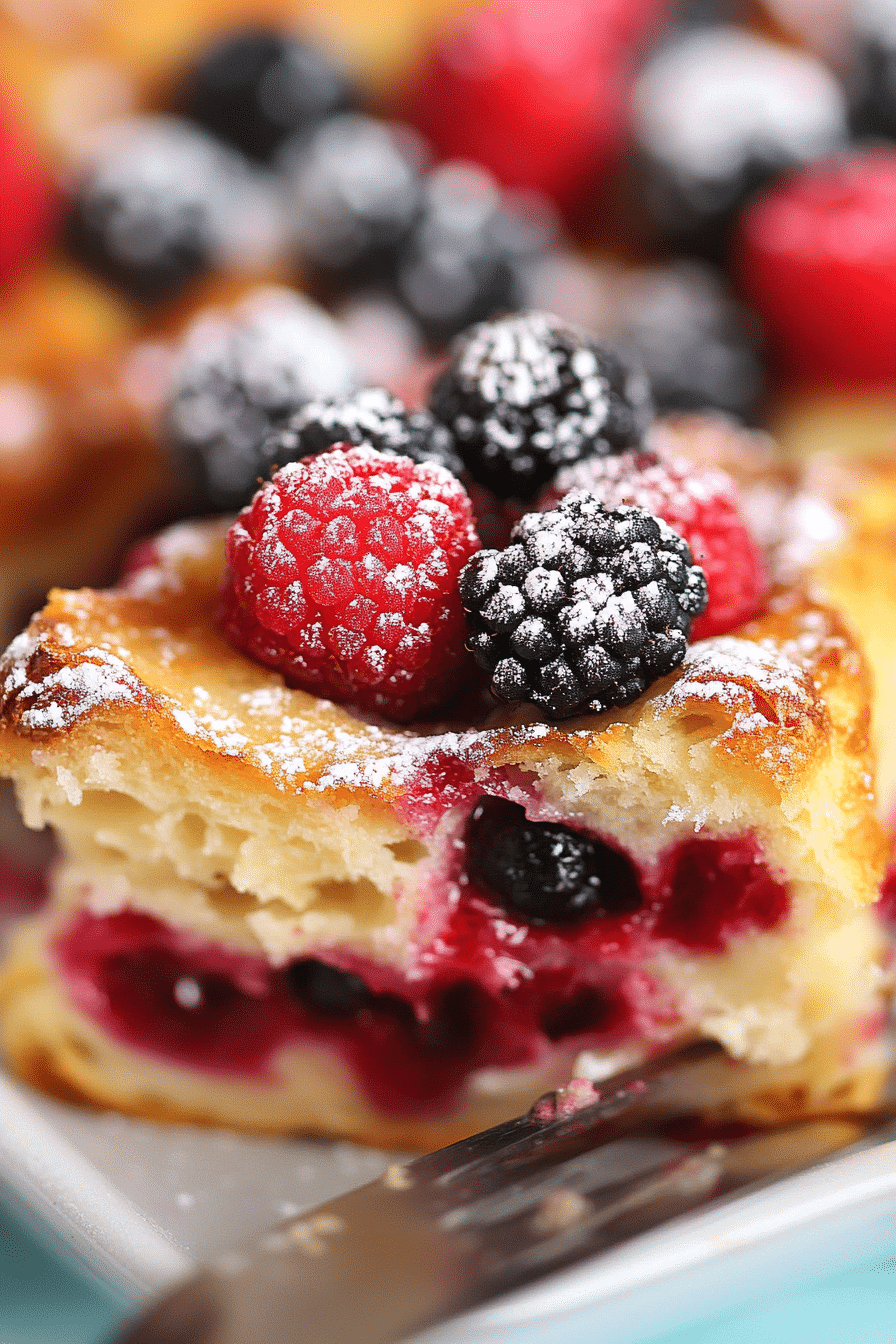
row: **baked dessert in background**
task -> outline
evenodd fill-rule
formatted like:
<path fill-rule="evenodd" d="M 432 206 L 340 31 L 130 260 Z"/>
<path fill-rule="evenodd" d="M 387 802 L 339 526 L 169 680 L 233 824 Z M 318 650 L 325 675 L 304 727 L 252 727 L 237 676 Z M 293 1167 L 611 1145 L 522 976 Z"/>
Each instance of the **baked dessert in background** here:
<path fill-rule="evenodd" d="M 518 522 L 504 551 L 479 551 L 464 489 L 444 467 L 393 448 L 318 446 L 275 474 L 235 523 L 182 524 L 146 549 L 118 589 L 59 593 L 9 649 L 3 670 L 0 769 L 14 779 L 27 823 L 52 825 L 63 844 L 49 908 L 19 931 L 3 976 L 5 1050 L 21 1074 L 59 1094 L 142 1114 L 273 1131 L 342 1135 L 374 1143 L 431 1147 L 515 1113 L 574 1072 L 597 1079 L 617 1067 L 701 1036 L 721 1041 L 734 1062 L 720 1093 L 681 1101 L 708 1114 L 762 1121 L 872 1104 L 887 1064 L 882 1037 L 886 950 L 875 906 L 888 846 L 875 812 L 868 670 L 842 618 L 795 583 L 768 591 L 756 569 L 751 610 L 716 607 L 717 633 L 686 648 L 687 632 L 706 605 L 706 578 L 663 510 L 704 550 L 747 545 L 700 467 L 691 485 L 660 458 L 645 476 L 643 394 L 609 354 L 538 313 L 476 329 L 460 343 L 430 399 L 449 431 L 460 414 L 517 428 L 534 415 L 542 427 L 525 478 L 502 466 L 467 424 L 465 469 L 531 492 L 555 442 L 577 469 L 614 463 L 636 474 L 636 506 L 599 494 L 613 474 Z M 470 644 L 508 705 L 489 709 L 456 643 L 460 600 L 471 623 Z M 433 723 L 442 676 L 470 690 L 451 720 Z M 312 424 L 366 423 L 348 400 L 342 419 L 319 410 Z M 707 558 L 710 603 L 725 588 Z M 310 426 L 298 416 L 288 432 L 307 446 Z M 519 341 L 519 364 L 507 364 L 507 341 Z M 714 513 L 681 504 L 687 493 Z"/>

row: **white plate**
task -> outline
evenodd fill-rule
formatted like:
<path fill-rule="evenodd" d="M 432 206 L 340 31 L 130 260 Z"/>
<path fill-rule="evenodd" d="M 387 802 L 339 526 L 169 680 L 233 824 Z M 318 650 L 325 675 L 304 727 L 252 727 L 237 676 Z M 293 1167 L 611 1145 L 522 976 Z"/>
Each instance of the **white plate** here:
<path fill-rule="evenodd" d="M 349 1145 L 260 1139 L 150 1123 L 77 1109 L 34 1094 L 14 1080 L 0 1074 L 0 1177 L 15 1196 L 56 1230 L 94 1274 L 135 1300 L 171 1282 L 198 1261 L 292 1213 L 376 1177 L 389 1157 Z M 432 1344 L 478 1340 L 491 1344 L 594 1344 L 632 1344 L 650 1334 L 789 1283 L 802 1275 L 848 1264 L 891 1243 L 896 1207 L 896 1139 L 843 1155 L 818 1168 L 664 1228 L 577 1269 L 563 1273 L 427 1335 Z"/>

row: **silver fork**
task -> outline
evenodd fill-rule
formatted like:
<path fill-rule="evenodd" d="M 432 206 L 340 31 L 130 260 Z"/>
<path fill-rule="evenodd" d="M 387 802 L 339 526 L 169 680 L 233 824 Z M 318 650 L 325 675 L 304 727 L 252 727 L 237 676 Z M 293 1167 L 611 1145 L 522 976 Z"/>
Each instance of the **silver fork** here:
<path fill-rule="evenodd" d="M 346 1344 L 390 1344 L 507 1291 L 606 1250 L 715 1199 L 803 1169 L 893 1121 L 889 1111 L 866 1117 L 823 1117 L 755 1134 L 730 1143 L 708 1142 L 685 1149 L 659 1139 L 626 1151 L 624 1140 L 647 1133 L 680 1107 L 681 1092 L 724 1094 L 736 1072 L 716 1045 L 701 1043 L 617 1076 L 596 1091 L 578 1083 L 545 1096 L 525 1115 L 432 1154 L 387 1169 L 382 1178 L 276 1227 L 252 1246 L 224 1254 L 154 1306 L 119 1338 L 118 1344 Z M 613 1154 L 613 1161 L 601 1160 L 602 1148 Z"/>

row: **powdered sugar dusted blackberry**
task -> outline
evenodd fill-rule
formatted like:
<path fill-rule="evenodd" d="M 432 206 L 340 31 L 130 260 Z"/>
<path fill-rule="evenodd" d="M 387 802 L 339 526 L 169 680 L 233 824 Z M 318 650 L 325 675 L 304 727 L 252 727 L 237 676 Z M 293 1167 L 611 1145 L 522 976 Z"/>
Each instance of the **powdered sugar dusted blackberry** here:
<path fill-rule="evenodd" d="M 260 290 L 229 316 L 218 313 L 203 316 L 189 330 L 173 372 L 166 421 L 168 434 L 190 477 L 190 493 L 200 511 L 230 511 L 247 503 L 257 487 L 257 478 L 267 463 L 261 448 L 271 431 L 312 398 L 344 397 L 354 388 L 354 363 L 336 324 L 321 308 L 289 290 L 269 288 Z"/>
<path fill-rule="evenodd" d="M 656 679 L 671 672 L 683 659 L 692 618 L 704 611 L 707 599 L 706 580 L 682 538 L 645 510 L 627 507 L 608 511 L 597 497 L 583 492 L 569 496 L 548 513 L 526 515 L 513 530 L 511 544 L 504 552 L 482 551 L 469 562 L 461 577 L 461 595 L 471 630 L 470 647 L 480 664 L 492 673 L 492 690 L 500 700 L 531 702 L 554 718 L 631 703 Z"/>
<path fill-rule="evenodd" d="M 453 431 L 461 455 L 472 477 L 500 496 L 528 500 L 564 465 L 591 456 L 620 452 L 639 445 L 652 415 L 646 379 L 582 332 L 545 313 L 526 312 L 479 325 L 458 341 L 449 366 L 435 383 L 429 402 L 434 415 Z"/>
<path fill-rule="evenodd" d="M 435 462 L 459 476 L 464 468 L 454 449 L 452 436 L 446 427 L 437 423 L 428 411 L 409 412 L 404 403 L 381 387 L 367 387 L 346 398 L 311 401 L 293 416 L 283 428 L 274 432 L 264 444 L 264 454 L 270 464 L 278 466 L 323 452 L 336 445 L 346 443 L 410 457 L 415 462 Z"/>

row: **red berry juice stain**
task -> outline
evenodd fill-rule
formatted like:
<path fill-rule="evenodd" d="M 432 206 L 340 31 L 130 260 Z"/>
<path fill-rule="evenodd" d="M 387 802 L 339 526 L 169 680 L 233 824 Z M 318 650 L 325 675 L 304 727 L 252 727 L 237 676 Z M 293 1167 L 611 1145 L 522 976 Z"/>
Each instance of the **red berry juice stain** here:
<path fill-rule="evenodd" d="M 443 870 L 430 891 L 426 940 L 410 976 L 392 966 L 329 948 L 326 963 L 363 981 L 368 995 L 348 1013 L 328 1011 L 304 1000 L 287 968 L 271 967 L 264 957 L 215 944 L 178 931 L 151 916 L 130 911 L 104 916 L 81 911 L 55 942 L 55 954 L 76 1004 L 114 1037 L 149 1054 L 206 1072 L 265 1080 L 276 1075 L 276 1054 L 287 1046 L 322 1048 L 340 1056 L 374 1106 L 391 1115 L 437 1116 L 458 1106 L 470 1074 L 479 1069 L 537 1065 L 584 1048 L 611 1049 L 634 1040 L 656 1050 L 675 1036 L 681 1017 L 673 996 L 644 963 L 669 940 L 696 951 L 722 951 L 737 937 L 774 926 L 787 914 L 788 890 L 770 874 L 754 837 L 694 839 L 669 851 L 655 876 L 644 880 L 645 905 L 633 914 L 593 917 L 570 929 L 528 924 L 500 909 L 465 883 L 462 844 L 448 842 Z"/>

